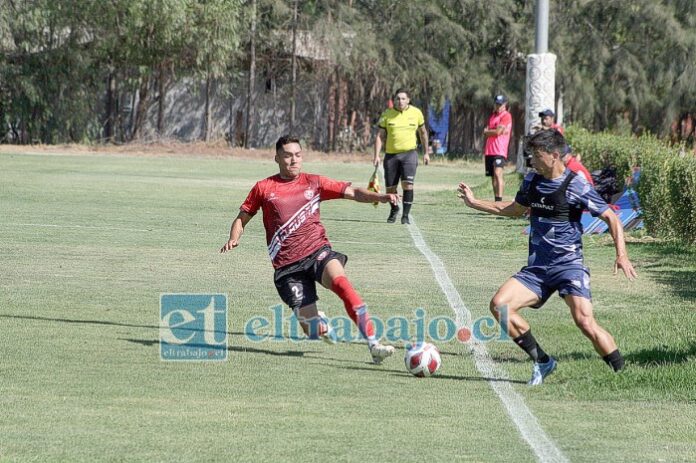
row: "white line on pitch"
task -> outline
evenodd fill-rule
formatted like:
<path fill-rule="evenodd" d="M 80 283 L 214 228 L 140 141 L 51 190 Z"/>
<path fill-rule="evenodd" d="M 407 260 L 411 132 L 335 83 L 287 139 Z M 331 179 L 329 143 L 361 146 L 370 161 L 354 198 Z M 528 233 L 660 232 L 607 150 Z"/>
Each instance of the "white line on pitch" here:
<path fill-rule="evenodd" d="M 484 344 L 473 339 L 469 343 L 473 353 L 476 367 L 484 378 L 489 378 L 488 383 L 504 405 L 509 415 L 522 436 L 532 449 L 540 462 L 567 462 L 568 460 L 544 431 L 536 418 L 526 405 L 523 398 L 516 392 L 510 383 L 504 380 L 509 379 L 507 373 L 493 361 Z M 457 324 L 469 327 L 472 316 L 450 278 L 443 263 L 437 255 L 432 252 L 426 243 L 412 216 L 411 223 L 408 228 L 415 245 L 426 258 L 430 264 L 436 279 L 447 299 L 456 316 Z"/>
<path fill-rule="evenodd" d="M 133 228 L 124 228 L 108 226 L 93 226 L 73 224 L 48 224 L 26 223 L 6 223 L 0 225 L 15 226 L 39 227 L 50 228 L 69 228 L 86 229 L 109 230 L 132 231 L 140 231 L 144 232 L 153 230 Z"/>
<path fill-rule="evenodd" d="M 17 226 L 28 227 L 51 228 L 83 229 L 94 230 L 123 231 L 146 232 L 172 232 L 170 228 L 165 230 L 152 228 L 152 229 L 131 228 L 110 226 L 96 226 L 73 224 L 48 224 L 26 223 L 0 223 L 0 226 Z M 196 234 L 207 235 L 210 233 L 204 232 L 194 232 L 186 231 L 187 234 Z"/>

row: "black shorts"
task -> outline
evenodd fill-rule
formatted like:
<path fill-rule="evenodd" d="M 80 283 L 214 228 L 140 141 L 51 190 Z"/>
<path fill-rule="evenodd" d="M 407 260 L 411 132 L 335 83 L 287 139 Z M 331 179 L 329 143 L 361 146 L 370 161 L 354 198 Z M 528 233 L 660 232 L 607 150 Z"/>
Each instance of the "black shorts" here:
<path fill-rule="evenodd" d="M 507 160 L 504 156 L 492 155 L 485 155 L 485 176 L 493 176 L 494 168 L 504 168 L 505 164 L 506 164 Z"/>
<path fill-rule="evenodd" d="M 288 265 L 275 270 L 274 281 L 277 291 L 281 298 L 293 311 L 317 301 L 316 282 L 321 282 L 323 271 L 330 260 L 337 259 L 345 266 L 347 259 L 346 255 L 333 251 L 330 246 L 325 246 L 297 262 Z"/>
<path fill-rule="evenodd" d="M 413 184 L 415 178 L 418 161 L 418 155 L 416 150 L 412 150 L 396 154 L 385 154 L 384 159 L 384 166 L 385 184 L 387 188 L 397 186 L 401 180 L 407 183 Z"/>

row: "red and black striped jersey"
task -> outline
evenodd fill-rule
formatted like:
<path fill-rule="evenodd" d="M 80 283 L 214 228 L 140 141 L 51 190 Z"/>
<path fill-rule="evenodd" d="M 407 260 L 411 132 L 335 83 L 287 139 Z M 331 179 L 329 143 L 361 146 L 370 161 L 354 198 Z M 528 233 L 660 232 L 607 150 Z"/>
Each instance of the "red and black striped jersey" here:
<path fill-rule="evenodd" d="M 263 218 L 269 254 L 273 265 L 276 269 L 296 262 L 311 254 L 322 246 L 330 244 L 325 229 L 320 220 L 320 201 L 342 198 L 350 182 L 337 181 L 318 175 L 302 173 L 297 178 L 288 180 L 282 178 L 277 174 L 256 183 L 241 206 L 240 210 L 254 216 L 260 207 L 263 212 Z"/>

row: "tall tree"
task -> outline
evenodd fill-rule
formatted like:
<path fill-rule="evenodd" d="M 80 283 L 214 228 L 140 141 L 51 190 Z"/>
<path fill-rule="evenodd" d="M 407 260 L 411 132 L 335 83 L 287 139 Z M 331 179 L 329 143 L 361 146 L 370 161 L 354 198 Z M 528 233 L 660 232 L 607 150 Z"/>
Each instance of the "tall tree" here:
<path fill-rule="evenodd" d="M 256 0 L 251 0 L 250 30 L 249 51 L 249 70 L 246 103 L 246 116 L 244 140 L 244 147 L 248 148 L 250 144 L 249 140 L 251 136 L 254 109 L 253 98 L 255 83 L 256 57 L 256 46 L 257 4 Z"/>
<path fill-rule="evenodd" d="M 212 90 L 216 81 L 222 77 L 227 72 L 239 42 L 238 26 L 240 17 L 241 1 L 219 0 L 209 0 L 207 1 L 193 1 L 189 8 L 189 17 L 193 17 L 192 29 L 187 46 L 193 53 L 196 73 L 204 79 L 205 95 L 203 122 L 203 140 L 209 141 L 212 129 L 211 118 L 211 104 Z"/>
<path fill-rule="evenodd" d="M 290 132 L 293 132 L 295 126 L 296 108 L 297 80 L 297 39 L 298 17 L 298 0 L 294 0 L 293 5 L 292 36 L 292 52 L 291 65 L 292 69 L 291 74 L 291 92 L 290 123 Z"/>

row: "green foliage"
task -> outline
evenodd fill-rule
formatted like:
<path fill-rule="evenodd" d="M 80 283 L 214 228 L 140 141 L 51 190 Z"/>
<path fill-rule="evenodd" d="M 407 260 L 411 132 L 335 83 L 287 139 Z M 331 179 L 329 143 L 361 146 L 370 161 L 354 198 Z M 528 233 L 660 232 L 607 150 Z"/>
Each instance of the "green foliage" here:
<path fill-rule="evenodd" d="M 557 82 L 564 93 L 566 120 L 599 130 L 629 127 L 632 132 L 646 130 L 664 135 L 669 129 L 670 124 L 680 111 L 691 110 L 696 102 L 693 91 L 696 86 L 696 75 L 693 64 L 696 57 L 696 29 L 691 25 L 696 17 L 695 2 L 640 0 L 631 1 L 629 8 L 625 2 L 575 0 L 566 2 L 554 2 L 550 19 L 551 35 L 550 50 L 558 55 Z"/>
<path fill-rule="evenodd" d="M 0 8 L 0 51 L 8 51 L 0 54 L 0 121 L 6 122 L 19 143 L 41 142 L 45 143 L 74 142 L 98 139 L 101 135 L 101 104 L 108 75 L 114 77 L 118 83 L 116 96 L 135 91 L 159 70 L 158 78 L 162 78 L 163 70 L 187 74 L 198 73 L 217 77 L 222 75 L 234 58 L 239 36 L 239 17 L 242 0 L 124 0 L 117 2 L 83 2 L 76 0 L 56 2 L 48 0 L 18 0 L 9 3 L 9 8 Z M 147 101 L 146 94 L 140 98 Z"/>
<path fill-rule="evenodd" d="M 184 36 L 185 47 L 194 56 L 193 68 L 202 70 L 206 75 L 217 78 L 222 76 L 230 65 L 238 47 L 239 35 L 239 21 L 241 5 L 239 1 L 232 2 L 224 0 L 201 2 L 187 2 L 185 17 L 191 19 L 187 27 L 192 33 Z M 183 37 L 181 33 L 174 30 L 174 36 Z"/>
<path fill-rule="evenodd" d="M 22 143 L 37 140 L 49 143 L 99 137 L 93 128 L 115 114 L 100 114 L 108 80 L 116 81 L 115 99 L 143 91 L 144 107 L 156 100 L 154 85 L 185 74 L 208 79 L 240 80 L 248 66 L 249 2 L 242 0 L 125 0 L 101 2 L 34 0 L 6 0 L 0 10 L 0 118 Z M 526 55 L 533 53 L 534 2 L 530 0 L 502 0 L 485 3 L 475 0 L 398 1 L 394 0 L 299 0 L 297 28 L 306 44 L 330 50 L 330 60 L 302 57 L 298 79 L 321 94 L 333 79 L 347 83 L 346 112 L 359 111 L 363 120 L 374 119 L 397 86 L 411 89 L 413 101 L 423 108 L 442 105 L 448 97 L 454 104 L 454 112 L 463 118 L 454 129 L 462 149 L 473 150 L 480 127 L 479 116 L 489 111 L 491 94 L 508 93 L 516 111 L 524 100 Z M 669 133 L 676 117 L 696 106 L 696 2 L 685 0 L 636 0 L 627 5 L 618 1 L 571 0 L 551 3 L 549 51 L 557 54 L 557 94 L 563 94 L 565 120 L 599 131 Z M 289 83 L 294 0 L 258 0 L 256 59 L 258 71 L 272 87 Z"/>
<path fill-rule="evenodd" d="M 645 221 L 649 232 L 653 235 L 692 244 L 696 243 L 696 158 L 684 150 L 683 146 L 669 146 L 655 136 L 650 134 L 639 137 L 618 135 L 605 132 L 593 134 L 584 129 L 572 126 L 566 131 L 566 135 L 574 151 L 581 154 L 583 162 L 590 170 L 599 169 L 610 164 L 616 166 L 619 182 L 630 175 L 634 166 L 639 166 L 641 170 L 640 180 L 636 188 L 645 214 Z"/>

